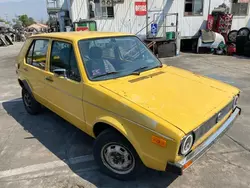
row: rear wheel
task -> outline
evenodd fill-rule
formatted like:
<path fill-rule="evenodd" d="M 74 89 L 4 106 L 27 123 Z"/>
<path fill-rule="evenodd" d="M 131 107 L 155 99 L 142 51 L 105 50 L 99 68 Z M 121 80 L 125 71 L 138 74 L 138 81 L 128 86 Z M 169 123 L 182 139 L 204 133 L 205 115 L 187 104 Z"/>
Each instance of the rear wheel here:
<path fill-rule="evenodd" d="M 236 43 L 237 33 L 239 31 L 235 30 L 233 30 L 229 32 L 228 37 L 228 42 L 235 43 Z"/>
<path fill-rule="evenodd" d="M 138 155 L 134 149 L 128 141 L 121 135 L 117 132 L 111 129 L 107 129 L 100 134 L 97 138 L 94 145 L 94 157 L 102 172 L 114 178 L 121 180 L 127 180 L 134 179 L 140 175 L 141 175 L 145 168 Z"/>
<path fill-rule="evenodd" d="M 29 114 L 34 115 L 38 114 L 41 110 L 41 106 L 34 98 L 27 90 L 23 88 L 22 91 L 22 97 L 24 105 L 26 110 Z"/>
<path fill-rule="evenodd" d="M 248 36 L 250 32 L 250 29 L 248 27 L 245 27 L 241 28 L 240 31 L 239 29 L 237 34 L 240 36 Z"/>

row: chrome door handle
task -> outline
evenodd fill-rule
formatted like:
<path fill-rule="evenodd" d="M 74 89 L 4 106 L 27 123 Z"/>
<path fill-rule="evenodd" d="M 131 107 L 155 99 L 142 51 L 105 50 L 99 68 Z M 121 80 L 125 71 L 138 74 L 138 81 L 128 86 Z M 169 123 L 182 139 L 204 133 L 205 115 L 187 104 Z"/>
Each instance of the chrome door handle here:
<path fill-rule="evenodd" d="M 52 82 L 53 82 L 53 81 L 52 77 L 48 76 L 50 77 L 45 77 L 46 80 Z"/>
<path fill-rule="evenodd" d="M 23 68 L 24 71 L 28 71 L 28 69 L 27 68 Z"/>

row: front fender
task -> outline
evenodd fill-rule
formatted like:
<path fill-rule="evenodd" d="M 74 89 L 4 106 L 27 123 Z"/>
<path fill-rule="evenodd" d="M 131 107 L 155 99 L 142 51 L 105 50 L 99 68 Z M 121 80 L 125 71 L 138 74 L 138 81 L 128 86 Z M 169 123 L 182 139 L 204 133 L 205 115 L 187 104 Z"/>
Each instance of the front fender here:
<path fill-rule="evenodd" d="M 127 131 L 124 127 L 121 122 L 120 122 L 116 119 L 112 117 L 108 116 L 103 116 L 99 118 L 98 119 L 96 123 L 95 121 L 95 125 L 97 123 L 103 123 L 107 124 L 111 126 L 117 130 L 126 137 L 127 137 Z"/>
<path fill-rule="evenodd" d="M 163 148 L 158 146 L 158 145 L 153 144 L 151 140 L 154 133 L 150 131 L 127 120 L 123 119 L 117 119 L 113 117 L 109 116 L 103 116 L 99 118 L 97 118 L 96 123 L 103 123 L 107 124 L 111 126 L 118 131 L 129 141 L 136 151 L 140 158 L 144 164 L 146 166 L 153 169 L 160 170 L 165 170 L 166 164 L 166 158 L 167 157 L 162 154 L 166 153 L 167 148 Z M 93 131 L 92 129 L 92 134 L 94 135 Z"/>

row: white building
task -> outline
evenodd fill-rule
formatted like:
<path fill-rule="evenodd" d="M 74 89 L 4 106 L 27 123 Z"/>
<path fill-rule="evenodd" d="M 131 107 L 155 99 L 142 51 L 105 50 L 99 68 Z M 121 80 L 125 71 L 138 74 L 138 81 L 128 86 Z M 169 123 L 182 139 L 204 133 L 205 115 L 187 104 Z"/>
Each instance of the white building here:
<path fill-rule="evenodd" d="M 58 30 L 61 31 L 65 31 L 65 26 L 70 24 L 69 23 L 70 19 L 69 14 L 70 7 L 67 5 L 70 5 L 67 0 L 47 0 L 47 11 L 50 17 L 50 20 L 54 22 L 53 24 L 58 24 L 55 22 L 58 22 L 59 26 Z"/>
<path fill-rule="evenodd" d="M 98 31 L 106 31 L 127 32 L 142 35 L 146 35 L 146 30 L 150 36 L 150 24 L 146 28 L 147 23 L 151 23 L 153 20 L 160 25 L 157 36 L 164 36 L 165 31 L 170 31 L 176 28 L 169 27 L 165 30 L 161 26 L 164 25 L 163 20 L 163 15 L 173 13 L 178 13 L 178 28 L 181 38 L 191 38 L 197 36 L 199 29 L 205 28 L 207 18 L 214 8 L 217 7 L 223 3 L 230 7 L 230 11 L 234 14 L 232 28 L 237 30 L 245 26 L 250 27 L 250 16 L 249 12 L 250 6 L 250 0 L 147 0 L 147 10 L 148 20 L 146 19 L 147 15 L 139 16 L 135 14 L 135 4 L 137 3 L 146 2 L 146 0 L 93 0 L 94 4 L 94 17 L 91 19 L 96 21 Z M 54 2 L 59 9 L 57 9 L 61 31 L 63 31 L 65 26 L 65 12 L 69 11 L 69 16 L 72 22 L 78 21 L 80 19 L 90 19 L 90 7 L 89 9 L 90 0 L 47 0 L 49 3 Z M 165 21 L 165 25 L 170 26 L 171 23 L 175 24 L 176 15 L 166 17 Z"/>
<path fill-rule="evenodd" d="M 148 24 L 154 19 L 161 25 L 160 21 L 163 14 L 178 13 L 178 28 L 180 32 L 181 38 L 189 38 L 197 35 L 198 30 L 206 27 L 206 21 L 208 16 L 216 6 L 217 7 L 223 3 L 230 7 L 230 11 L 234 14 L 232 29 L 239 29 L 242 27 L 246 26 L 250 27 L 250 18 L 249 9 L 250 7 L 249 0 L 147 0 L 148 20 Z M 135 2 L 147 2 L 144 0 L 113 0 L 114 2 L 112 6 L 112 0 L 93 0 L 95 3 L 95 18 L 91 18 L 96 21 L 98 31 L 114 31 L 134 33 L 135 34 L 141 30 L 140 35 L 146 35 L 146 28 L 142 29 L 146 26 L 146 16 L 139 16 L 135 15 Z M 82 19 L 89 19 L 89 0 L 68 0 L 70 16 L 73 22 Z M 166 20 L 168 26 L 175 21 L 175 16 L 170 16 Z M 102 6 L 102 2 L 111 3 L 109 7 Z M 163 35 L 163 29 L 159 29 L 158 36 Z M 147 31 L 151 31 L 149 27 Z"/>

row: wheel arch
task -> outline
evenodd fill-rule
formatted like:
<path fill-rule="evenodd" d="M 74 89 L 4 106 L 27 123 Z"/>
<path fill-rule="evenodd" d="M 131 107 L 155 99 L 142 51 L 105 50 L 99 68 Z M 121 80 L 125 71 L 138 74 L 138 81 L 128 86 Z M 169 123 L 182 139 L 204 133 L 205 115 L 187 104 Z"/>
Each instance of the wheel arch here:
<path fill-rule="evenodd" d="M 121 134 L 126 137 L 127 133 L 125 129 L 121 123 L 117 120 L 115 118 L 109 117 L 102 117 L 96 122 L 95 123 L 93 127 L 93 133 L 94 137 L 96 137 L 103 131 L 109 128 L 113 129 L 117 131 Z"/>
<path fill-rule="evenodd" d="M 140 158 L 143 163 L 145 164 L 143 158 L 144 158 L 142 153 L 141 152 L 139 144 L 136 140 L 135 135 L 120 122 L 116 119 L 112 117 L 102 117 L 98 119 L 98 120 L 94 125 L 92 130 L 93 132 L 93 136 L 96 138 L 100 133 L 109 128 L 114 130 L 121 134 L 131 145 L 134 149 Z"/>
<path fill-rule="evenodd" d="M 18 79 L 18 82 L 20 86 L 22 89 L 26 89 L 29 93 L 29 95 L 30 93 L 32 97 L 34 97 L 32 93 L 32 90 L 27 81 L 25 80 Z"/>

